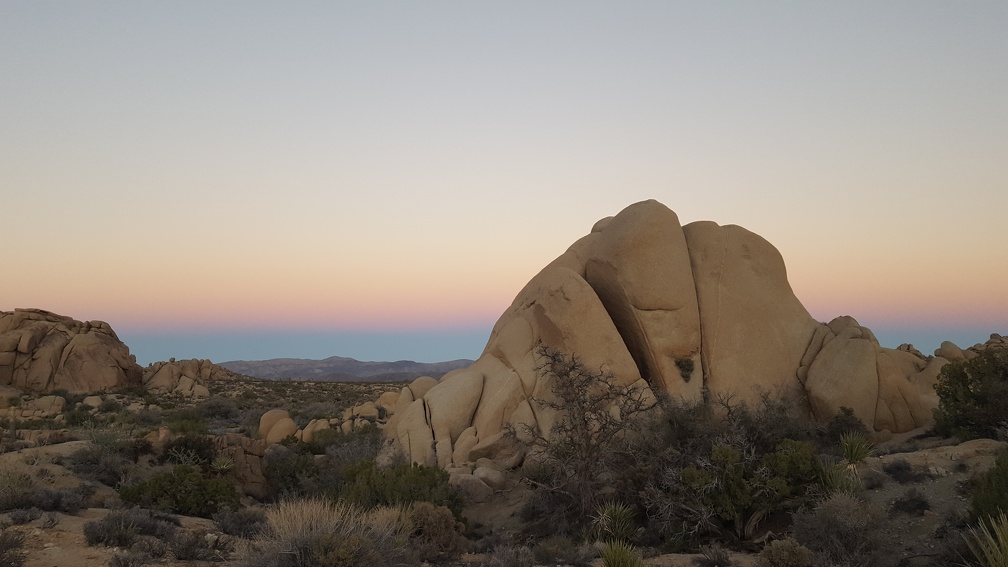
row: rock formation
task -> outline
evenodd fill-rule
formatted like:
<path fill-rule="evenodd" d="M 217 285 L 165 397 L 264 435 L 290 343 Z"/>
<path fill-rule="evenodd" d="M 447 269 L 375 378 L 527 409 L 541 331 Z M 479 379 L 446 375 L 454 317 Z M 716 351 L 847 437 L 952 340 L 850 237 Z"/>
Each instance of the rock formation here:
<path fill-rule="evenodd" d="M 177 361 L 173 358 L 168 361 L 164 361 L 153 363 L 143 370 L 142 382 L 145 388 L 152 391 L 163 393 L 174 392 L 185 397 L 207 398 L 210 394 L 206 384 L 210 381 L 237 379 L 237 374 L 208 360 L 198 359 L 193 359 Z"/>
<path fill-rule="evenodd" d="M 0 312 L 0 388 L 7 387 L 21 391 L 46 392 L 61 389 L 71 393 L 102 391 L 140 382 L 141 368 L 107 323 L 99 321 L 82 322 L 46 311 L 34 309 L 16 309 L 12 312 Z"/>
<path fill-rule="evenodd" d="M 870 427 L 880 432 L 903 432 L 928 424 L 937 401 L 933 386 L 946 357 L 926 358 L 911 347 L 883 349 L 870 331 L 848 316 L 823 324 L 813 319 L 792 292 L 781 255 L 768 241 L 740 227 L 704 221 L 681 226 L 675 213 L 655 200 L 633 204 L 615 216 L 598 221 L 591 231 L 529 281 L 495 325 L 482 355 L 470 367 L 450 372 L 437 381 L 412 384 L 400 392 L 395 412 L 385 429 L 390 449 L 400 449 L 414 462 L 451 468 L 485 457 L 514 458 L 514 451 L 502 432 L 504 424 L 532 425 L 547 433 L 558 417 L 554 411 L 535 402 L 551 395 L 550 384 L 536 373 L 538 344 L 579 356 L 587 367 L 612 373 L 624 386 L 640 382 L 656 392 L 694 402 L 728 396 L 737 401 L 755 401 L 764 391 L 806 394 L 812 417 L 826 421 L 843 407 L 849 407 Z M 941 349 L 944 356 L 954 356 L 953 345 Z"/>

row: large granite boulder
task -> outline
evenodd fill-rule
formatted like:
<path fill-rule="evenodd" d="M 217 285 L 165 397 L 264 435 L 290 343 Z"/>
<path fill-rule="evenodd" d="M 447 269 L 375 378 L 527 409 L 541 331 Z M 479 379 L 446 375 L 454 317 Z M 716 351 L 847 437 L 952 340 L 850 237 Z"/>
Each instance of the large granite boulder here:
<path fill-rule="evenodd" d="M 622 385 L 645 384 L 651 393 L 694 401 L 755 402 L 765 394 L 799 394 L 807 397 L 809 417 L 826 421 L 846 406 L 875 431 L 904 432 L 928 424 L 937 401 L 933 388 L 946 357 L 970 357 L 972 353 L 944 344 L 938 356 L 926 357 L 907 344 L 893 350 L 881 347 L 871 332 L 847 316 L 823 325 L 812 318 L 791 290 L 781 254 L 765 239 L 740 227 L 704 221 L 681 225 L 676 214 L 657 201 L 644 201 L 596 223 L 592 230 L 530 280 L 496 323 L 481 357 L 467 368 L 450 372 L 437 382 L 402 388 L 386 429 L 389 452 L 401 450 L 411 461 L 451 468 L 488 456 L 502 462 L 520 462 L 522 448 L 503 432 L 509 424 L 521 433 L 526 425 L 548 435 L 559 413 L 540 402 L 551 400 L 551 381 L 540 376 L 537 350 L 540 345 L 578 356 L 587 368 L 612 373 Z"/>
<path fill-rule="evenodd" d="M 114 389 L 141 381 L 142 369 L 108 324 L 100 321 L 81 322 L 68 317 L 37 309 L 16 309 L 11 312 L 0 312 L 0 385 L 28 392 L 47 392 L 59 389 L 72 393 L 84 393 Z"/>

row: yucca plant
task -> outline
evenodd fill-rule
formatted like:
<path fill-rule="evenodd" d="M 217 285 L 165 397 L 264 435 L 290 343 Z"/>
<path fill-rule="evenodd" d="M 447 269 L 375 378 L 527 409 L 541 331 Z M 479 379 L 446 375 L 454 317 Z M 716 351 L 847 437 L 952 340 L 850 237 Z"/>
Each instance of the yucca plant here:
<path fill-rule="evenodd" d="M 858 432 L 847 432 L 841 436 L 840 443 L 843 456 L 847 464 L 847 468 L 857 475 L 857 467 L 866 459 L 874 454 L 875 449 L 875 445 L 865 434 Z"/>
<path fill-rule="evenodd" d="M 601 554 L 604 567 L 644 567 L 644 563 L 642 558 L 631 544 L 619 541 L 612 541 L 603 545 L 601 549 Z"/>
<path fill-rule="evenodd" d="M 988 517 L 986 521 L 981 521 L 977 528 L 970 528 L 970 536 L 965 539 L 976 560 L 972 565 L 978 567 L 1008 567 L 1008 517 L 1000 510 L 997 517 Z"/>
<path fill-rule="evenodd" d="M 820 479 L 825 492 L 830 495 L 839 493 L 848 494 L 854 494 L 860 490 L 862 486 L 860 479 L 857 475 L 855 469 L 850 468 L 849 463 L 835 462 L 835 459 L 831 460 L 823 459 L 823 465 L 820 475 Z"/>
<path fill-rule="evenodd" d="M 630 542 L 636 533 L 635 516 L 633 509 L 629 505 L 618 502 L 609 502 L 600 505 L 596 508 L 596 512 L 592 520 L 592 526 L 595 538 L 606 542 Z"/>

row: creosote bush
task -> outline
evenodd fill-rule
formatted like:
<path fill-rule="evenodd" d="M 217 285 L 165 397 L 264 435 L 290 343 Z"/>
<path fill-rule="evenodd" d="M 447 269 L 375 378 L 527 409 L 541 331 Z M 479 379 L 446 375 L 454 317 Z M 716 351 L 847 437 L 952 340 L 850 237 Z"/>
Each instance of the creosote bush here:
<path fill-rule="evenodd" d="M 886 521 L 884 513 L 874 506 L 847 494 L 835 494 L 822 501 L 813 510 L 795 513 L 793 526 L 795 540 L 816 554 L 817 558 L 830 564 L 860 567 L 894 565 L 898 556 L 885 546 L 891 543 L 884 534 L 882 528 Z"/>
<path fill-rule="evenodd" d="M 996 348 L 985 348 L 974 359 L 952 362 L 941 368 L 936 389 L 940 402 L 935 413 L 935 430 L 945 436 L 958 436 L 966 439 L 981 437 L 997 438 L 999 429 L 1008 421 L 1008 349 Z"/>
<path fill-rule="evenodd" d="M 972 498 L 972 511 L 975 518 L 995 517 L 1000 513 L 1008 513 L 1008 450 L 1004 450 L 996 456 L 994 467 L 976 477 Z"/>
<path fill-rule="evenodd" d="M 756 561 L 756 567 L 813 567 L 815 556 L 810 550 L 791 538 L 775 540 L 766 545 L 759 554 Z"/>
<path fill-rule="evenodd" d="M 468 548 L 468 541 L 463 534 L 464 526 L 461 522 L 457 521 L 451 510 L 444 506 L 437 506 L 429 502 L 420 501 L 413 504 L 409 510 L 409 517 L 413 527 L 413 531 L 410 537 L 410 543 L 420 559 L 426 561 L 441 561 L 457 557 Z"/>
<path fill-rule="evenodd" d="M 111 510 L 101 519 L 85 523 L 83 530 L 87 543 L 92 546 L 100 544 L 110 547 L 131 547 L 140 536 L 152 536 L 162 540 L 171 540 L 180 524 L 177 518 L 162 513 L 136 508 Z"/>
<path fill-rule="evenodd" d="M 121 487 L 120 496 L 126 503 L 187 515 L 209 518 L 223 506 L 233 506 L 237 504 L 238 494 L 231 482 L 223 479 L 206 479 L 198 468 L 184 465 L 176 465 L 170 471 L 164 472 L 144 481 Z"/>

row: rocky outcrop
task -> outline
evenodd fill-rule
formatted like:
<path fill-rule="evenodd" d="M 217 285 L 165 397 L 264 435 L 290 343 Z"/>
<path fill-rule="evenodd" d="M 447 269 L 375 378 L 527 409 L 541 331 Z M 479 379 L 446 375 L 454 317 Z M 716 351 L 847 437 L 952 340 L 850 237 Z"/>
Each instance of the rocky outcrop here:
<path fill-rule="evenodd" d="M 71 393 L 83 393 L 114 389 L 130 384 L 140 384 L 142 369 L 108 324 L 100 321 L 81 322 L 68 317 L 37 309 L 16 309 L 12 312 L 0 312 L 0 387 L 7 386 L 25 392 L 48 392 L 61 389 Z"/>
<path fill-rule="evenodd" d="M 208 382 L 222 380 L 233 380 L 240 376 L 233 372 L 208 360 L 196 359 L 177 361 L 173 358 L 168 361 L 156 362 L 144 369 L 142 381 L 145 388 L 152 391 L 162 393 L 176 393 L 185 397 L 204 398 L 209 397 Z"/>
<path fill-rule="evenodd" d="M 495 325 L 482 356 L 470 366 L 401 390 L 386 429 L 389 451 L 400 450 L 412 461 L 451 469 L 487 457 L 513 462 L 520 457 L 514 444 L 502 431 L 506 425 L 530 425 L 547 434 L 559 416 L 540 402 L 551 397 L 550 382 L 538 374 L 537 347 L 541 345 L 578 356 L 587 368 L 612 373 L 622 385 L 641 383 L 655 392 L 695 402 L 729 397 L 736 402 L 757 400 L 764 393 L 797 393 L 808 396 L 810 417 L 825 421 L 847 406 L 870 427 L 881 432 L 905 432 L 929 423 L 937 400 L 933 388 L 941 366 L 951 358 L 970 356 L 949 343 L 934 357 L 926 357 L 907 344 L 897 349 L 882 348 L 870 331 L 848 316 L 823 324 L 813 319 L 792 292 L 782 256 L 768 241 L 741 227 L 702 221 L 681 226 L 675 213 L 654 200 L 634 204 L 615 216 L 598 221 L 591 231 L 529 281 Z"/>

